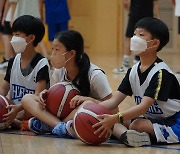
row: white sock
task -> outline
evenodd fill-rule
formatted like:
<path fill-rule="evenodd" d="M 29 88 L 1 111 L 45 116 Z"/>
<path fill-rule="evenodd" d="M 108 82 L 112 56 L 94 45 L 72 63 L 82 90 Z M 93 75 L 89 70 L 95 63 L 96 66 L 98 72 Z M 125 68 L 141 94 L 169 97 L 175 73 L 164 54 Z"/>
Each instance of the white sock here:
<path fill-rule="evenodd" d="M 66 128 L 68 132 L 73 138 L 77 138 L 76 135 L 76 134 L 73 127 L 73 120 L 69 120 L 68 122 L 67 120 L 66 127 Z"/>
<path fill-rule="evenodd" d="M 127 131 L 127 129 L 124 125 L 120 124 L 115 124 L 113 130 L 113 134 L 116 138 L 120 139 L 121 135 L 126 131 Z"/>

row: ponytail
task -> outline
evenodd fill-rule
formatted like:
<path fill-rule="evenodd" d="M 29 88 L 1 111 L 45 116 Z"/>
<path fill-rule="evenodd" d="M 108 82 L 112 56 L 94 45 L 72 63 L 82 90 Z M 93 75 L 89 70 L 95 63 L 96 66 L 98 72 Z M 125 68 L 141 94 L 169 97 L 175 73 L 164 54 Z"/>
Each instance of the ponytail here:
<path fill-rule="evenodd" d="M 90 62 L 88 55 L 84 52 L 81 55 L 81 56 L 78 62 L 79 71 L 76 77 L 73 81 L 73 84 L 79 89 L 82 96 L 89 96 L 90 92 L 90 88 L 89 75 Z"/>

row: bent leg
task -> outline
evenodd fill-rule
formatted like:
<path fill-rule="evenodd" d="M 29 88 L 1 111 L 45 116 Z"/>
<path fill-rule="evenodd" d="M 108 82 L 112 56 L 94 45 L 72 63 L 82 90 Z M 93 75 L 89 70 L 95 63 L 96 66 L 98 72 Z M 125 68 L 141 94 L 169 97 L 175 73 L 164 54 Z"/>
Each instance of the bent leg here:
<path fill-rule="evenodd" d="M 153 127 L 153 125 L 150 120 L 144 119 L 137 119 L 135 120 L 130 124 L 129 129 L 135 130 L 139 132 L 145 132 L 151 135 L 151 137 L 155 137 L 155 133 Z"/>
<path fill-rule="evenodd" d="M 45 109 L 42 109 L 38 101 L 39 97 L 35 95 L 29 94 L 28 94 L 23 97 L 22 102 L 23 108 L 27 111 L 32 115 L 48 125 L 52 127 L 55 127 L 60 121 L 57 117 L 52 114 Z"/>

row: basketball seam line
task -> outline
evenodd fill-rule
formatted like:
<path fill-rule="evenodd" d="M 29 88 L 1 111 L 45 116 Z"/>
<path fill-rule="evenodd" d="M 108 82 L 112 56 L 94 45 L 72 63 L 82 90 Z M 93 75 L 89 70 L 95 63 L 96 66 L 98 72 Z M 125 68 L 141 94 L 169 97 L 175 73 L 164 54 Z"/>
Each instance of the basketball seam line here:
<path fill-rule="evenodd" d="M 100 119 L 94 116 L 97 116 L 97 114 L 93 112 L 83 108 L 83 107 L 81 108 L 77 111 L 76 115 L 74 116 L 74 122 L 75 122 L 75 119 L 79 113 L 84 113 L 84 112 L 82 112 L 83 110 L 88 111 L 85 113 L 95 118 L 96 120 L 100 121 Z M 88 143 L 88 144 L 94 144 L 86 141 L 79 136 L 79 134 L 77 133 L 76 127 L 74 127 L 75 131 L 79 138 L 86 143 Z M 91 133 L 91 131 L 84 125 L 84 123 L 82 123 L 83 125 L 88 130 L 88 132 L 90 132 Z M 78 118 L 82 122 L 81 119 L 78 117 Z M 97 137 L 95 134 L 92 134 Z M 82 111 L 81 110 L 82 110 Z"/>
<path fill-rule="evenodd" d="M 9 107 L 9 105 L 8 101 L 3 97 L 5 96 L 0 95 L 0 96 L 5 102 L 7 107 L 8 105 Z M 10 112 L 10 109 L 8 109 L 8 112 Z"/>

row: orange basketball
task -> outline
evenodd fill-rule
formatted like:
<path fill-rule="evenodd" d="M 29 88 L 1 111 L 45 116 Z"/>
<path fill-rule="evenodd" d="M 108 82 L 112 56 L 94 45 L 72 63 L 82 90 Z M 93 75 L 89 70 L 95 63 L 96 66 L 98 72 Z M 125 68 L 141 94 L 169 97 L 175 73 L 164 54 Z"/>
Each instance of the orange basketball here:
<path fill-rule="evenodd" d="M 4 116 L 3 118 L 3 115 L 8 113 L 10 110 L 6 108 L 8 105 L 12 104 L 9 99 L 5 96 L 0 95 L 0 130 L 2 130 L 6 128 L 7 128 L 3 120 Z"/>
<path fill-rule="evenodd" d="M 62 120 L 68 116 L 74 109 L 72 108 L 70 108 L 70 104 L 69 103 L 74 96 L 80 94 L 79 90 L 70 82 L 62 82 L 58 83 L 49 88 L 48 93 L 47 91 L 47 95 L 46 102 L 47 108 L 49 111 L 49 112 L 58 117 Z"/>
<path fill-rule="evenodd" d="M 105 135 L 99 138 L 99 135 L 101 134 L 96 134 L 95 136 L 94 131 L 97 129 L 92 127 L 92 126 L 100 121 L 101 120 L 97 118 L 97 115 L 108 114 L 110 114 L 110 111 L 106 108 L 101 105 L 94 103 L 90 103 L 85 105 L 77 111 L 74 117 L 73 123 L 74 125 L 74 129 L 78 138 L 82 141 L 87 144 L 97 145 L 102 143 L 106 141 L 109 137 L 110 135 L 110 133 L 108 137 L 105 137 Z"/>

